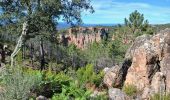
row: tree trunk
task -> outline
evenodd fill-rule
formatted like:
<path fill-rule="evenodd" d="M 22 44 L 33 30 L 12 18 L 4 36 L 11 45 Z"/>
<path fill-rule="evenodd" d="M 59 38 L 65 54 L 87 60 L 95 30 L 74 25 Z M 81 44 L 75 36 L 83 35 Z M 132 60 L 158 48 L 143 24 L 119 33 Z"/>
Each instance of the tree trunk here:
<path fill-rule="evenodd" d="M 30 48 L 30 52 L 31 64 L 32 68 L 34 65 L 34 46 L 31 42 Z"/>
<path fill-rule="evenodd" d="M 40 58 L 41 70 L 44 70 L 45 68 L 45 59 L 44 54 L 45 56 L 44 52 L 43 41 L 41 37 L 40 44 Z"/>
<path fill-rule="evenodd" d="M 17 55 L 21 48 L 23 43 L 24 38 L 27 34 L 28 30 L 28 23 L 26 22 L 24 22 L 23 27 L 22 33 L 19 38 L 16 46 L 12 54 L 11 55 L 11 68 L 13 66 L 14 62 L 14 57 Z"/>
<path fill-rule="evenodd" d="M 26 52 L 25 47 L 25 43 L 23 41 L 22 48 L 22 59 L 24 62 L 25 58 L 25 50 Z"/>
<path fill-rule="evenodd" d="M 5 63 L 6 56 L 5 51 L 6 53 L 5 48 L 6 47 L 2 44 L 0 44 L 0 48 L 1 52 L 0 50 L 1 57 L 1 61 L 0 59 L 1 63 Z"/>

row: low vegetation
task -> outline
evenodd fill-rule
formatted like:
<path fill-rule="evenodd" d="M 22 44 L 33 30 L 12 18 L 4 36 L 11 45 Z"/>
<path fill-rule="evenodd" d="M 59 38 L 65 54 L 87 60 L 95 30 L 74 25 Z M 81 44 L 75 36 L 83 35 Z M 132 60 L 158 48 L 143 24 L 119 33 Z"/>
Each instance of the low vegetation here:
<path fill-rule="evenodd" d="M 137 86 L 131 85 L 125 85 L 123 86 L 123 90 L 127 95 L 132 96 L 134 96 L 138 91 L 136 87 Z"/>
<path fill-rule="evenodd" d="M 170 98 L 170 94 L 166 94 L 159 93 L 155 94 L 153 96 L 152 95 L 150 100 L 169 100 Z"/>
<path fill-rule="evenodd" d="M 22 99 L 35 98 L 40 95 L 43 95 L 49 98 L 52 98 L 52 100 L 57 100 L 62 99 L 60 100 L 66 99 L 64 100 L 73 99 L 78 99 L 85 100 L 91 97 L 90 95 L 91 95 L 94 90 L 91 88 L 95 89 L 100 88 L 100 85 L 102 85 L 103 72 L 99 72 L 97 75 L 94 71 L 93 65 L 86 65 L 88 66 L 78 69 L 75 73 L 75 71 L 70 69 L 70 71 L 68 72 L 62 72 L 56 73 L 49 71 L 44 71 L 42 72 L 30 69 L 26 69 L 20 66 L 18 66 L 14 68 L 6 68 L 4 72 L 2 73 L 1 82 L 1 86 L 3 86 L 5 90 L 0 96 L 1 100 L 10 100 L 15 99 L 19 100 Z M 96 98 L 100 98 L 98 97 L 93 97 Z"/>

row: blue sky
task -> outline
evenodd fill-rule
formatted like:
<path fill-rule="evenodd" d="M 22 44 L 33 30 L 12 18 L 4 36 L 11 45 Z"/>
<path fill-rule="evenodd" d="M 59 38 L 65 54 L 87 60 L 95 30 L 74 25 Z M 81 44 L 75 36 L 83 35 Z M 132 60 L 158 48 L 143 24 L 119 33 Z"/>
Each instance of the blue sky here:
<path fill-rule="evenodd" d="M 151 24 L 159 24 L 170 23 L 170 0 L 91 0 L 91 2 L 94 8 L 95 12 L 96 13 L 90 14 L 87 12 L 83 12 L 82 14 L 82 18 L 84 23 L 93 24 L 115 24 L 120 23 L 120 24 L 124 23 L 124 18 L 129 16 L 129 14 L 135 10 L 138 10 L 139 12 L 144 14 L 145 19 L 148 19 Z"/>

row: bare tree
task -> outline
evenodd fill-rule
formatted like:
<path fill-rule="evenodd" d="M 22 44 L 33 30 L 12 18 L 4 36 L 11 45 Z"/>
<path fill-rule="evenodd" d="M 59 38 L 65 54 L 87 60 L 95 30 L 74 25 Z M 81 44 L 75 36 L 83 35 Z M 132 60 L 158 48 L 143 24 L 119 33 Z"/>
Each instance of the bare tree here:
<path fill-rule="evenodd" d="M 13 66 L 14 62 L 14 57 L 17 55 L 21 48 L 23 43 L 23 41 L 27 34 L 28 30 L 28 22 L 24 22 L 23 26 L 22 33 L 19 38 L 16 46 L 15 47 L 15 48 L 12 54 L 11 55 L 11 68 Z"/>

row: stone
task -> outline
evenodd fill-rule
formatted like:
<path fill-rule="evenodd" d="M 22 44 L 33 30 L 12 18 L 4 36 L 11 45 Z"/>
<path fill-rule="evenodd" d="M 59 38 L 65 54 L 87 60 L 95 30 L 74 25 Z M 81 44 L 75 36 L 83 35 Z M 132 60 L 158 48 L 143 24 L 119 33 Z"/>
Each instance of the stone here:
<path fill-rule="evenodd" d="M 125 58 L 131 59 L 132 63 L 128 70 L 125 82 L 125 84 L 132 84 L 136 86 L 139 90 L 143 90 L 146 87 L 151 85 L 151 82 L 155 73 L 166 69 L 163 69 L 161 63 L 163 63 L 165 67 L 165 62 L 166 64 L 170 62 L 167 62 L 170 60 L 168 57 L 170 56 L 165 57 L 169 54 L 166 52 L 166 47 L 165 47 L 167 44 L 165 39 L 167 39 L 167 36 L 170 35 L 170 29 L 167 29 L 153 36 L 150 36 L 144 35 L 137 38 L 136 39 L 133 44 L 129 49 L 127 53 Z M 164 75 L 168 74 L 167 69 L 165 70 L 166 74 Z M 164 68 L 168 68 L 168 65 L 167 67 Z M 168 58 L 169 60 L 167 60 Z"/>
<path fill-rule="evenodd" d="M 162 93 L 166 90 L 165 81 L 165 77 L 163 73 L 161 72 L 156 72 L 152 79 L 151 86 L 151 90 L 153 94 L 156 93 Z"/>
<path fill-rule="evenodd" d="M 170 92 L 170 41 L 170 29 L 166 29 L 161 31 L 155 35 L 151 36 L 152 35 L 144 35 L 137 37 L 133 43 L 127 51 L 125 57 L 125 59 L 122 65 L 118 66 L 113 66 L 115 67 L 106 70 L 105 73 L 104 79 L 104 83 L 109 89 L 114 87 L 115 88 L 120 88 L 124 85 L 132 85 L 136 86 L 138 91 L 141 91 L 141 97 L 139 96 L 138 98 L 142 98 L 142 100 L 147 100 L 152 96 L 157 93 L 162 93 L 162 94 Z M 111 93 L 114 94 L 116 93 Z"/>
<path fill-rule="evenodd" d="M 119 89 L 115 88 L 109 88 L 109 93 L 108 91 L 109 95 L 109 100 L 130 100 L 130 98 L 123 92 Z"/>
<path fill-rule="evenodd" d="M 37 97 L 36 100 L 49 100 L 44 96 L 41 95 Z"/>
<path fill-rule="evenodd" d="M 150 91 L 151 91 L 150 87 L 145 87 L 143 91 L 142 96 L 141 95 L 142 100 L 147 100 L 150 96 Z"/>
<path fill-rule="evenodd" d="M 103 83 L 104 81 L 104 83 L 108 88 L 113 87 L 119 87 L 122 83 L 122 82 L 121 78 L 118 77 L 122 75 L 120 75 L 121 71 L 121 67 L 120 67 L 117 65 L 109 69 L 106 69 L 108 70 L 104 73 L 106 73 L 104 77 Z"/>

